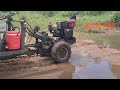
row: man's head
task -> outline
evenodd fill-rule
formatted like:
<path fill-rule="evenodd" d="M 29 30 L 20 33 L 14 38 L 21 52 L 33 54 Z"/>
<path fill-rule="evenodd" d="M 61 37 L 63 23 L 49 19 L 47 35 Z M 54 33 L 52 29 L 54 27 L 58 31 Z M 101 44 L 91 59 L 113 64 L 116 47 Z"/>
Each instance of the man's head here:
<path fill-rule="evenodd" d="M 76 15 L 77 13 L 78 12 L 74 12 L 73 15 Z"/>

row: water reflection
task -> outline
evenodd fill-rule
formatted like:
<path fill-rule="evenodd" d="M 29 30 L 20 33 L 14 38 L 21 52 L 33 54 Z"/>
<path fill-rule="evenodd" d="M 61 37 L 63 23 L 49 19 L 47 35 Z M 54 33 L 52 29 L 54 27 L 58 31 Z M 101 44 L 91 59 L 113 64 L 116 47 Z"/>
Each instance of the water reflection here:
<path fill-rule="evenodd" d="M 75 66 L 75 71 L 73 73 L 72 79 L 116 79 L 116 78 L 111 69 L 111 67 L 108 62 L 104 60 L 96 59 L 95 60 L 88 56 L 85 56 L 81 54 L 80 55 L 76 54 L 73 54 L 72 58 L 70 59 L 70 63 Z M 117 71 L 118 72 L 120 69 Z"/>
<path fill-rule="evenodd" d="M 104 46 L 116 49 L 120 50 L 120 41 L 119 43 L 120 33 L 119 32 L 105 33 L 88 33 L 80 32 L 78 33 L 74 32 L 77 38 L 78 39 L 83 40 L 87 39 L 88 40 L 92 40 L 99 44 L 103 44 Z"/>
<path fill-rule="evenodd" d="M 116 78 L 111 71 L 108 63 L 104 61 L 100 62 L 102 63 L 96 64 L 92 63 L 85 66 L 87 67 L 83 67 L 81 68 L 78 66 L 75 67 L 76 69 L 75 73 L 73 75 L 73 79 L 116 79 Z"/>

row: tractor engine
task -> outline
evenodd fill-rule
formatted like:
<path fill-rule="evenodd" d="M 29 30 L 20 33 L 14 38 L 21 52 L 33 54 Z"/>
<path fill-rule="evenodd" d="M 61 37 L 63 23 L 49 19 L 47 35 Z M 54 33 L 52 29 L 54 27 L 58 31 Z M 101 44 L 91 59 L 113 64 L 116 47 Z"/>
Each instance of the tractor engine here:
<path fill-rule="evenodd" d="M 68 44 L 70 40 L 71 44 L 76 42 L 75 36 L 74 38 L 73 35 L 73 30 L 76 25 L 76 21 L 74 20 L 69 20 L 67 21 L 60 21 L 56 23 L 56 27 L 54 27 L 51 23 L 48 25 L 48 29 L 53 35 L 53 37 L 59 37 L 60 39 L 64 39 Z"/>
<path fill-rule="evenodd" d="M 46 55 L 44 56 L 49 55 L 50 55 L 52 47 L 53 47 L 55 42 L 53 38 L 48 36 L 48 33 L 41 31 L 40 32 L 40 27 L 36 26 L 38 27 L 36 27 L 31 30 L 29 30 L 30 34 L 29 32 L 30 36 L 31 36 L 35 38 L 36 40 L 35 45 L 36 53 L 41 55 L 42 56 Z"/>

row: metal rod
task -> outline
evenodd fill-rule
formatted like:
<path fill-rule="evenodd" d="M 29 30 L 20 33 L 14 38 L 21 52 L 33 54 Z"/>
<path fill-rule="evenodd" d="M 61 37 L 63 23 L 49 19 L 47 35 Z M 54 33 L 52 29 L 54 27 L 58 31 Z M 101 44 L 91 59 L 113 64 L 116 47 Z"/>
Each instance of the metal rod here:
<path fill-rule="evenodd" d="M 24 49 L 25 47 L 25 32 L 26 30 L 25 21 L 22 21 L 21 24 L 21 49 Z"/>
<path fill-rule="evenodd" d="M 24 22 L 24 20 L 14 20 L 11 22 Z"/>

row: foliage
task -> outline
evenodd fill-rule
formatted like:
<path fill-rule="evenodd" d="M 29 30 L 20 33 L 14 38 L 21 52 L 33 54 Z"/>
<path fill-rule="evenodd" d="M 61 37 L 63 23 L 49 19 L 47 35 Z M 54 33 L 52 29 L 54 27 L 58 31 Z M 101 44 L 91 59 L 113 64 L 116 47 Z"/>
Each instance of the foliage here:
<path fill-rule="evenodd" d="M 32 27 L 33 26 L 37 25 L 41 27 L 41 29 L 45 29 L 44 28 L 46 29 L 48 24 L 51 22 L 53 24 L 55 24 L 57 21 L 62 20 L 68 20 L 71 14 L 75 12 L 77 13 L 77 24 L 75 29 L 80 30 L 84 30 L 84 24 L 89 23 L 103 23 L 107 22 L 110 23 L 108 22 L 119 24 L 120 26 L 120 20 L 115 19 L 116 17 L 120 15 L 120 12 L 118 11 L 15 11 L 17 12 L 15 16 L 13 18 L 16 20 L 22 19 L 23 17 L 26 18 L 26 19 L 29 23 Z M 9 11 L 0 11 L 0 16 L 7 12 Z M 14 25 L 18 26 L 19 24 L 14 23 Z M 97 32 L 97 30 L 94 31 Z"/>

